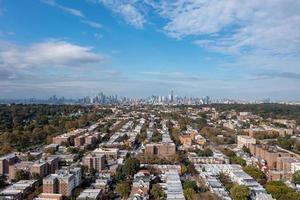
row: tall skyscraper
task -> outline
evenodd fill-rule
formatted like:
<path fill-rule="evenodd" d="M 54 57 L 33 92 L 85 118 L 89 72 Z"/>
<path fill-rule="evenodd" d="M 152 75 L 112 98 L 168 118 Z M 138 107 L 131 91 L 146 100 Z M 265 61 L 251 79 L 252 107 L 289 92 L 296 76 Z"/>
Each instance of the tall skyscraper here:
<path fill-rule="evenodd" d="M 174 92 L 175 91 L 171 90 L 170 101 L 170 102 L 174 102 Z"/>

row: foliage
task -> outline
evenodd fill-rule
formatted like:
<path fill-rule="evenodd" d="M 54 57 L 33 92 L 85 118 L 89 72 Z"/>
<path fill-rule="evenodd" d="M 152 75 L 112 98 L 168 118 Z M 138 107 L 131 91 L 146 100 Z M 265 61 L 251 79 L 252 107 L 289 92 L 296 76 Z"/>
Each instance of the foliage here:
<path fill-rule="evenodd" d="M 223 152 L 226 156 L 230 157 L 232 157 L 236 156 L 235 152 L 227 148 L 225 148 L 224 150 L 223 148 Z"/>
<path fill-rule="evenodd" d="M 136 174 L 140 167 L 140 162 L 137 158 L 133 157 L 130 157 L 126 159 L 124 164 L 122 168 L 123 173 L 127 175 L 134 176 L 132 175 Z"/>
<path fill-rule="evenodd" d="M 292 150 L 294 142 L 294 138 L 293 140 L 290 136 L 286 136 L 284 137 L 280 137 L 277 139 L 277 143 L 280 147 L 288 150 Z"/>
<path fill-rule="evenodd" d="M 154 184 L 151 189 L 150 191 L 150 195 L 155 199 L 157 200 L 164 199 L 164 198 L 166 194 L 165 194 L 163 189 L 157 184 Z"/>
<path fill-rule="evenodd" d="M 129 136 L 126 134 L 125 134 L 121 136 L 116 139 L 116 142 L 123 142 L 129 139 Z"/>
<path fill-rule="evenodd" d="M 276 118 L 295 119 L 299 125 L 300 121 L 300 106 L 296 105 L 275 104 L 215 104 L 214 107 L 219 111 L 235 110 L 238 112 L 248 111 L 256 114 L 266 119 L 269 118 Z"/>
<path fill-rule="evenodd" d="M 300 184 L 300 170 L 299 170 L 294 173 L 292 178 L 293 182 L 293 183 L 298 184 Z"/>
<path fill-rule="evenodd" d="M 203 150 L 197 150 L 196 152 L 199 157 L 209 157 L 213 156 L 213 151 L 209 148 L 207 148 Z"/>
<path fill-rule="evenodd" d="M 287 199 L 292 200 L 299 200 L 300 198 L 300 194 L 299 194 L 291 188 L 290 188 L 281 181 L 271 181 L 267 183 L 265 187 L 266 187 L 267 192 L 271 194 L 273 198 L 281 200 Z"/>
<path fill-rule="evenodd" d="M 233 156 L 235 157 L 230 157 L 230 160 L 231 164 L 238 164 L 242 166 L 246 166 L 246 161 L 240 157 L 238 156 Z"/>
<path fill-rule="evenodd" d="M 251 166 L 247 166 L 243 168 L 244 171 L 252 177 L 258 182 L 263 185 L 267 182 L 267 178 L 266 174 L 259 169 L 255 167 Z"/>
<path fill-rule="evenodd" d="M 130 188 L 130 184 L 126 181 L 122 181 L 124 182 L 119 182 L 121 183 L 117 184 L 116 189 L 116 191 L 123 199 L 127 199 L 128 195 L 129 197 Z"/>
<path fill-rule="evenodd" d="M 233 186 L 233 182 L 231 180 L 226 174 L 222 173 L 219 174 L 219 179 L 222 184 L 223 184 L 227 191 L 231 191 L 230 190 Z"/>
<path fill-rule="evenodd" d="M 151 140 L 153 143 L 161 142 L 162 140 L 162 134 L 160 133 L 155 129 L 153 132 L 153 134 Z"/>
<path fill-rule="evenodd" d="M 192 188 L 188 188 L 184 189 L 184 195 L 186 200 L 193 200 L 196 198 L 194 198 L 196 194 L 196 191 Z"/>
<path fill-rule="evenodd" d="M 192 121 L 194 127 L 198 129 L 199 130 L 200 130 L 205 127 L 207 126 L 207 122 L 205 118 L 198 118 Z M 206 115 L 204 112 L 205 116 L 206 118 Z"/>
<path fill-rule="evenodd" d="M 265 139 L 270 139 L 277 138 L 279 135 L 279 133 L 274 131 L 270 133 L 271 132 L 263 131 L 256 131 L 254 135 L 253 136 L 254 138 L 258 140 Z"/>
<path fill-rule="evenodd" d="M 83 127 L 97 121 L 102 117 L 112 112 L 110 109 L 98 111 L 96 108 L 90 107 L 85 107 L 78 105 L 24 105 L 20 104 L 14 105 L 0 105 L 0 153 L 4 154 L 12 151 L 15 149 L 19 151 L 26 151 L 34 148 L 40 145 L 51 142 L 53 136 L 65 132 L 78 128 Z"/>
<path fill-rule="evenodd" d="M 192 181 L 188 180 L 186 181 L 185 181 L 183 185 L 183 189 L 189 189 L 190 188 L 194 190 L 195 191 L 199 190 L 198 189 L 198 187 L 195 181 Z"/>
<path fill-rule="evenodd" d="M 30 173 L 28 171 L 22 170 L 17 170 L 15 176 L 16 181 L 23 180 L 29 180 L 30 178 Z"/>
<path fill-rule="evenodd" d="M 250 149 L 248 147 L 244 146 L 243 145 L 242 150 L 246 153 L 251 154 Z"/>
<path fill-rule="evenodd" d="M 6 179 L 5 175 L 0 175 L 0 189 L 6 186 L 7 184 L 6 183 Z"/>
<path fill-rule="evenodd" d="M 40 174 L 36 173 L 37 172 L 33 172 L 31 175 L 31 178 L 35 180 L 41 180 L 41 178 Z"/>
<path fill-rule="evenodd" d="M 235 184 L 230 190 L 230 193 L 233 200 L 248 200 L 250 195 L 250 191 L 249 188 L 243 185 L 239 185 Z"/>

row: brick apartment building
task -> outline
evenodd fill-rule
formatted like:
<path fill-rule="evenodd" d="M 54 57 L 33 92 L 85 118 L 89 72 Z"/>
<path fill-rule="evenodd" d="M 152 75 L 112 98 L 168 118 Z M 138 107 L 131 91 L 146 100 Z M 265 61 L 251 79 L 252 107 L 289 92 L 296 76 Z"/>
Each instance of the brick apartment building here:
<path fill-rule="evenodd" d="M 81 181 L 81 169 L 78 167 L 68 167 L 57 170 L 55 174 L 51 174 L 44 178 L 43 181 L 43 193 L 57 194 L 61 194 L 64 196 L 70 196 L 72 193 L 73 189 L 79 185 L 80 185 Z"/>
<path fill-rule="evenodd" d="M 83 159 L 83 165 L 88 167 L 88 169 L 94 169 L 98 172 L 100 172 L 105 169 L 105 155 L 97 154 L 98 155 L 94 154 L 90 154 L 86 156 Z"/>
<path fill-rule="evenodd" d="M 57 194 L 61 194 L 64 196 L 69 196 L 71 195 L 73 190 L 76 186 L 75 185 L 75 176 L 72 174 L 52 174 L 43 179 L 43 193 L 50 193 Z"/>
<path fill-rule="evenodd" d="M 9 174 L 9 166 L 12 165 L 13 165 L 19 161 L 19 158 L 15 155 L 17 154 L 11 153 L 13 154 L 9 154 L 4 156 L 0 158 L 0 174 L 4 174 L 5 175 Z"/>
<path fill-rule="evenodd" d="M 176 153 L 176 148 L 175 144 L 170 142 L 171 143 L 155 143 L 147 144 L 145 148 L 145 154 L 148 155 L 154 155 L 162 157 L 167 157 L 174 156 Z"/>
<path fill-rule="evenodd" d="M 55 156 L 51 156 L 37 161 L 25 161 L 17 163 L 14 164 L 9 166 L 9 179 L 12 180 L 16 178 L 16 173 L 18 170 L 22 170 L 27 171 L 31 173 L 35 173 L 40 175 L 40 177 L 44 177 L 51 173 L 54 173 L 59 167 L 59 158 Z"/>
<path fill-rule="evenodd" d="M 287 152 L 279 150 L 274 146 L 265 145 L 251 144 L 250 147 L 250 151 L 253 156 L 260 160 L 264 160 L 265 161 L 268 168 L 268 174 L 270 179 L 273 180 L 279 180 L 283 178 L 291 179 L 292 175 L 292 167 L 293 163 L 299 163 L 299 159 L 295 157 L 291 154 Z"/>

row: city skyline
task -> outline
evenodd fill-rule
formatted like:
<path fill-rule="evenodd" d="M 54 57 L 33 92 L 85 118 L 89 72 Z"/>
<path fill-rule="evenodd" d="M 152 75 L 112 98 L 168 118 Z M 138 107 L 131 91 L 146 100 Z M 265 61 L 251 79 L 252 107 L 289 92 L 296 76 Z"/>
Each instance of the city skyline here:
<path fill-rule="evenodd" d="M 296 0 L 258 1 L 194 1 L 175 1 L 129 0 L 125 1 L 109 0 L 84 0 L 80 1 L 30 0 L 26 1 L 8 0 L 0 0 L 0 83 L 1 99 L 46 98 L 54 94 L 71 98 L 78 98 L 94 95 L 100 90 L 107 94 L 117 94 L 121 96 L 136 98 L 145 98 L 151 95 L 167 95 L 173 89 L 177 95 L 192 97 L 204 97 L 253 100 L 270 98 L 277 101 L 299 101 L 300 71 L 300 2 Z"/>

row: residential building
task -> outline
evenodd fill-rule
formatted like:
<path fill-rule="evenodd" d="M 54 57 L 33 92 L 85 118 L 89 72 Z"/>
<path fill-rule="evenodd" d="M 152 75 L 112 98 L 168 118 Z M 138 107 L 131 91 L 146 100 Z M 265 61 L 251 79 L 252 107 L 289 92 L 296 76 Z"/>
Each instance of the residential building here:
<path fill-rule="evenodd" d="M 248 148 L 250 148 L 251 143 L 252 144 L 256 144 L 256 139 L 252 137 L 245 135 L 238 135 L 237 138 L 238 147 L 241 148 L 244 146 Z"/>
<path fill-rule="evenodd" d="M 100 200 L 103 196 L 104 194 L 102 189 L 85 189 L 85 191 L 84 189 L 76 199 L 79 200 Z"/>
<path fill-rule="evenodd" d="M 13 153 L 0 157 L 0 174 L 4 174 L 5 175 L 9 174 L 9 166 L 12 165 L 13 165 L 19 161 L 19 159 L 16 155 L 15 153 Z"/>
<path fill-rule="evenodd" d="M 83 165 L 88 167 L 89 169 L 93 169 L 97 171 L 98 172 L 100 172 L 105 169 L 105 155 L 103 154 L 90 154 L 86 155 L 83 159 Z"/>

